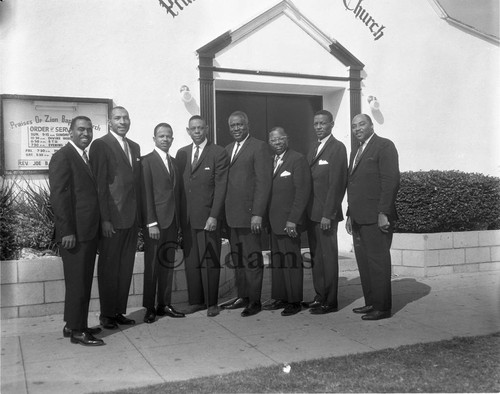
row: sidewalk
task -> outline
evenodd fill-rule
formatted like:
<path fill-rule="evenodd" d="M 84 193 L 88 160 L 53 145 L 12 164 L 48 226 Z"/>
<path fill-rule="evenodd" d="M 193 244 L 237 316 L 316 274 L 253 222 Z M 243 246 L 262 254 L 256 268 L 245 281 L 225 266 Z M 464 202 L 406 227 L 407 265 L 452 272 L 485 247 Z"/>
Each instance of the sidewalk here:
<path fill-rule="evenodd" d="M 351 308 L 364 305 L 358 273 L 352 269 L 353 260 L 341 260 L 339 291 L 339 312 L 326 315 L 311 315 L 307 310 L 290 317 L 282 317 L 279 311 L 264 311 L 254 316 L 242 318 L 239 310 L 223 311 L 216 318 L 208 318 L 205 311 L 195 313 L 183 319 L 162 318 L 150 325 L 142 323 L 144 311 L 136 308 L 128 313 L 139 324 L 116 331 L 104 331 L 98 336 L 106 341 L 106 346 L 91 348 L 73 344 L 62 336 L 62 315 L 56 315 L 37 318 L 21 318 L 1 321 L 1 393 L 77 393 L 101 392 L 173 381 L 323 357 L 329 357 L 376 350 L 408 344 L 436 341 L 459 336 L 481 335 L 500 331 L 500 271 L 441 276 L 429 278 L 393 278 L 393 318 L 374 322 L 361 321 L 360 316 L 353 313 Z M 313 295 L 310 270 L 306 270 L 304 281 L 304 299 L 309 300 Z M 270 294 L 269 269 L 266 269 L 262 300 L 266 300 Z M 97 315 L 89 317 L 89 325 L 98 325 Z"/>

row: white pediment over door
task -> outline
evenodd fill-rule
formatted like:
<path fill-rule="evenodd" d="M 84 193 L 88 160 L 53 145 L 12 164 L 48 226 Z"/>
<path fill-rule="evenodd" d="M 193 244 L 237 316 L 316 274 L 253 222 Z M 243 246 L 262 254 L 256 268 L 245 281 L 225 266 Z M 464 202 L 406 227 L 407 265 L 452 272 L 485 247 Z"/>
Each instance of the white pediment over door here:
<path fill-rule="evenodd" d="M 215 54 L 214 63 L 215 67 L 303 74 L 346 77 L 348 73 L 347 66 L 334 56 L 330 51 L 330 45 L 337 42 L 323 33 L 303 15 L 298 10 L 290 1 L 283 1 L 246 24 L 230 33 L 232 39 L 230 44 Z"/>

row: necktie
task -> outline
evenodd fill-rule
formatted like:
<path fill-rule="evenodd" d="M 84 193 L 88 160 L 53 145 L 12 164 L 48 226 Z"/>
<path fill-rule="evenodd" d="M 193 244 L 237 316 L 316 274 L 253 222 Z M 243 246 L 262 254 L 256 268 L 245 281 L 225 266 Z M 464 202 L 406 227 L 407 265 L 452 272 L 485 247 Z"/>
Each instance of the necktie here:
<path fill-rule="evenodd" d="M 124 151 L 130 164 L 132 164 L 131 157 L 128 144 L 125 137 L 123 137 L 123 143 Z"/>
<path fill-rule="evenodd" d="M 192 163 L 192 167 L 193 169 L 196 165 L 198 161 L 199 155 L 199 145 L 196 145 L 196 148 L 194 156 Z"/>
<path fill-rule="evenodd" d="M 168 163 L 168 169 L 171 181 L 175 183 L 175 171 L 172 164 L 170 156 L 167 153 L 166 158 L 166 159 Z"/>
<path fill-rule="evenodd" d="M 361 144 L 358 148 L 354 161 L 353 167 L 352 170 L 354 170 L 358 164 L 360 160 L 363 150 L 363 144 Z"/>
<path fill-rule="evenodd" d="M 234 160 L 237 155 L 240 145 L 239 141 L 236 146 L 236 147 L 232 160 L 233 162 Z"/>
<path fill-rule="evenodd" d="M 273 172 L 277 172 L 276 171 L 278 167 L 279 159 L 279 155 L 275 155 L 274 161 L 274 165 L 273 169 L 274 168 Z"/>
<path fill-rule="evenodd" d="M 83 159 L 87 166 L 90 166 L 89 159 L 87 155 L 86 150 L 84 150 L 82 156 Z"/>
<path fill-rule="evenodd" d="M 319 149 L 319 148 L 321 144 L 319 141 L 315 149 L 313 158 L 314 158 L 318 155 Z"/>
<path fill-rule="evenodd" d="M 170 175 L 170 162 L 168 154 L 166 154 L 165 159 L 165 165 L 167 169 L 167 173 L 168 171 Z"/>

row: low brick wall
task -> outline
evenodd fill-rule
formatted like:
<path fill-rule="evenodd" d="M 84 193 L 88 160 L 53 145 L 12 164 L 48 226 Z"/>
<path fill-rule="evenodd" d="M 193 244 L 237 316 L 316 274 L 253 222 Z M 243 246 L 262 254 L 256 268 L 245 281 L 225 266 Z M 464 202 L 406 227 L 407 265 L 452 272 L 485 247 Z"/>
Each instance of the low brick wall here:
<path fill-rule="evenodd" d="M 65 289 L 62 262 L 61 257 L 44 257 L 31 260 L 0 261 L 1 275 L 1 318 L 30 317 L 50 315 L 63 313 Z M 134 268 L 128 303 L 129 307 L 142 307 L 144 259 L 143 253 L 137 253 Z M 177 303 L 187 302 L 187 288 L 182 251 L 177 251 L 176 256 L 176 267 L 174 273 L 173 283 L 172 302 Z M 221 262 L 222 267 L 220 279 L 219 296 L 223 296 L 232 290 L 234 286 L 234 270 Z M 92 288 L 90 311 L 99 311 L 99 296 L 97 282 L 97 263 Z M 222 245 L 221 258 L 224 262 L 229 252 L 229 243 L 225 240 Z"/>
<path fill-rule="evenodd" d="M 423 277 L 457 273 L 500 270 L 500 230 L 490 230 L 486 231 L 453 232 L 445 233 L 419 234 L 394 234 L 391 251 L 393 273 L 400 276 Z"/>

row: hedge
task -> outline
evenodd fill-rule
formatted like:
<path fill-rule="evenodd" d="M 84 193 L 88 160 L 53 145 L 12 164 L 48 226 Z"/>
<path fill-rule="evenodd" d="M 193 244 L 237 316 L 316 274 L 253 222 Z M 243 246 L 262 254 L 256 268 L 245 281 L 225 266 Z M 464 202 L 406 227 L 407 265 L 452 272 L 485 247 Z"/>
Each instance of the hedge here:
<path fill-rule="evenodd" d="M 500 229 L 500 178 L 474 173 L 466 173 L 458 171 L 434 171 L 405 172 L 401 173 L 401 184 L 396 203 L 399 218 L 395 227 L 395 231 L 401 233 L 424 233 L 447 232 Z"/>

